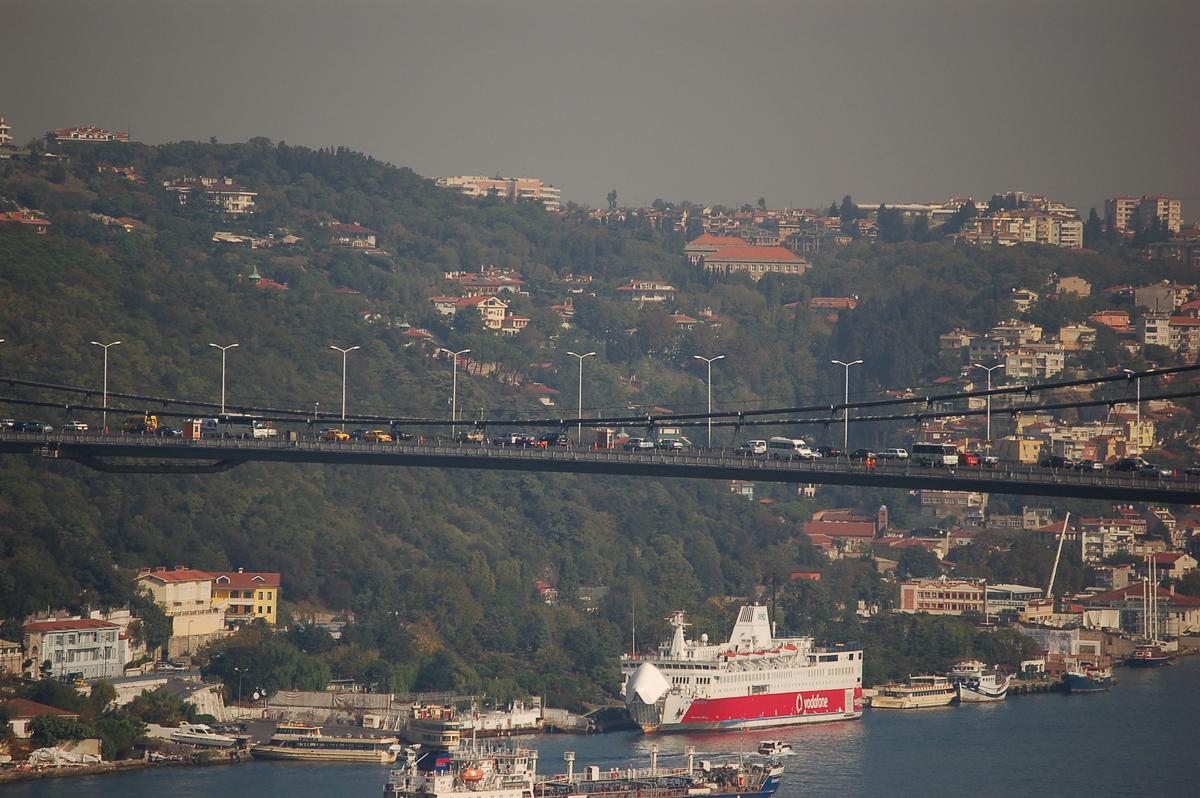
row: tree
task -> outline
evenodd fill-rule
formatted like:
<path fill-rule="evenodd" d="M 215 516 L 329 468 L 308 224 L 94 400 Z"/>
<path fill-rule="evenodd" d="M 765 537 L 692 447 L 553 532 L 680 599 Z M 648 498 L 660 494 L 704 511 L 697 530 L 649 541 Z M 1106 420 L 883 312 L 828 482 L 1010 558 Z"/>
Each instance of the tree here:
<path fill-rule="evenodd" d="M 144 643 L 151 656 L 160 649 L 164 651 L 172 634 L 172 622 L 163 609 L 154 600 L 148 590 L 142 588 L 130 598 L 130 609 L 139 621 L 130 627 L 134 639 Z"/>
<path fill-rule="evenodd" d="M 897 575 L 909 578 L 928 578 L 937 576 L 941 573 L 940 562 L 936 555 L 924 547 L 912 546 L 903 550 L 897 560 Z"/>
<path fill-rule="evenodd" d="M 849 193 L 842 200 L 838 213 L 841 219 L 843 226 L 843 230 L 847 230 L 849 226 L 863 215 L 857 205 L 854 204 Z"/>
<path fill-rule="evenodd" d="M 618 195 L 616 189 L 611 189 L 607 196 L 608 209 L 611 211 L 617 209 L 617 201 Z"/>
<path fill-rule="evenodd" d="M 1089 212 L 1087 220 L 1084 227 L 1084 245 L 1090 247 L 1095 247 L 1102 241 L 1104 232 L 1103 224 L 1099 216 L 1095 207 L 1092 207 Z"/>
<path fill-rule="evenodd" d="M 77 718 L 58 715 L 43 715 L 35 718 L 30 722 L 29 727 L 34 744 L 40 747 L 53 746 L 60 742 L 85 739 L 91 736 L 91 730 L 87 727 Z"/>
<path fill-rule="evenodd" d="M 767 203 L 764 197 L 760 197 L 757 201 L 758 209 L 765 211 L 767 208 Z"/>

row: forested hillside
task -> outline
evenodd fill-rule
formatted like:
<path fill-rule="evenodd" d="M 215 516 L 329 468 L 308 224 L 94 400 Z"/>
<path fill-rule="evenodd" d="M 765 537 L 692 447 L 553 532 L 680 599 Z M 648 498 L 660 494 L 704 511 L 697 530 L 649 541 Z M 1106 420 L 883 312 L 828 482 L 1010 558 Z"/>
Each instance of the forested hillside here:
<path fill-rule="evenodd" d="M 937 335 L 954 326 L 982 328 L 1011 315 L 1010 289 L 1040 283 L 1052 272 L 1078 274 L 1101 284 L 1136 279 L 1140 263 L 1046 249 L 981 251 L 935 243 L 857 244 L 822 256 L 806 277 L 716 280 L 697 273 L 680 254 L 682 238 L 638 224 L 600 225 L 575 214 L 550 215 L 537 206 L 465 199 L 412 173 L 346 150 L 316 151 L 256 139 L 244 144 L 92 145 L 75 147 L 66 159 L 0 164 L 0 203 L 40 210 L 53 222 L 48 235 L 0 226 L 0 362 L 4 375 L 99 387 L 102 353 L 88 342 L 122 340 L 109 354 L 112 390 L 217 400 L 221 357 L 208 343 L 240 343 L 229 355 L 229 402 L 335 409 L 340 396 L 341 358 L 328 345 L 362 346 L 349 360 L 350 411 L 447 416 L 450 368 L 404 335 L 410 327 L 427 329 L 449 349 L 472 348 L 474 360 L 499 364 L 511 380 L 460 373 L 460 413 L 539 411 L 520 385 L 536 380 L 560 391 L 560 403 L 574 407 L 576 370 L 567 350 L 599 352 L 587 365 L 587 408 L 700 407 L 705 388 L 692 354 L 726 354 L 715 375 L 717 403 L 728 406 L 840 396 L 841 372 L 828 367 L 830 357 L 866 357 L 861 389 L 922 383 L 940 375 Z M 297 636 L 294 647 L 324 657 L 306 680 L 354 675 L 391 688 L 487 689 L 498 695 L 549 688 L 574 698 L 599 699 L 616 688 L 613 657 L 625 643 L 635 602 L 642 640 L 658 640 L 669 608 L 698 611 L 698 631 L 724 634 L 726 617 L 707 597 L 752 595 L 755 585 L 822 560 L 797 529 L 814 506 L 779 487 L 775 507 L 748 503 L 717 483 L 356 468 L 247 465 L 217 476 L 102 476 L 72 464 L 0 459 L 0 606 L 11 638 L 16 620 L 37 609 L 121 604 L 129 600 L 134 568 L 157 564 L 281 571 L 286 608 L 353 611 L 357 620 L 341 646 Z M 439 317 L 427 299 L 441 291 L 444 272 L 486 265 L 517 269 L 530 292 L 513 300 L 531 324 L 515 337 L 497 337 L 468 316 Z M 163 180 L 224 175 L 257 192 L 255 215 L 234 220 L 162 189 Z M 693 315 L 708 307 L 721 324 L 680 332 L 659 308 L 640 308 L 612 292 L 631 278 L 659 278 L 679 287 L 678 309 Z M 380 253 L 335 247 L 325 222 L 357 222 L 378 231 Z M 592 288 L 575 298 L 575 327 L 566 330 L 547 306 L 563 300 L 562 276 L 592 275 Z M 807 309 L 809 297 L 854 294 L 862 303 L 835 323 Z M 256 249 L 213 242 L 217 230 L 301 241 Z M 847 579 L 839 599 L 878 598 L 878 581 Z M 579 586 L 610 587 L 596 615 L 578 607 Z M 561 604 L 547 607 L 533 587 L 537 578 L 557 586 Z M 828 491 L 819 502 L 890 499 Z M 255 272 L 288 289 L 263 288 L 248 276 Z M 28 409 L 11 406 L 4 416 L 31 417 Z"/>

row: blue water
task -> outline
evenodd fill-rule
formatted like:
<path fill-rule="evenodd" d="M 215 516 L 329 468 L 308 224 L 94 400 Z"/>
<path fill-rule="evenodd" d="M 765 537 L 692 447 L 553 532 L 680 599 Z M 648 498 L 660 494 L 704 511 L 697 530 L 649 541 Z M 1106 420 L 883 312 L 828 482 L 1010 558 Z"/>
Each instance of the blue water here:
<path fill-rule="evenodd" d="M 590 763 L 610 767 L 648 759 L 651 744 L 659 745 L 661 766 L 676 766 L 686 746 L 695 745 L 698 758 L 752 750 L 763 737 L 789 740 L 796 753 L 784 759 L 787 770 L 777 798 L 847 798 L 851 796 L 916 796 L 931 798 L 973 796 L 1169 796 L 1194 794 L 1194 779 L 1188 775 L 1196 760 L 1195 734 L 1200 715 L 1200 656 L 1166 669 L 1120 669 L 1119 683 L 1111 692 L 1085 695 L 1052 694 L 1010 698 L 1008 702 L 916 711 L 869 711 L 861 722 L 836 723 L 761 732 L 646 737 L 632 732 L 589 737 L 549 736 L 526 739 L 540 751 L 540 773 L 563 772 L 562 755 L 567 749 L 577 751 L 577 768 Z M 5 787 L 4 798 L 45 798 L 69 795 L 75 798 L 202 798 L 227 795 L 299 798 L 379 798 L 387 767 L 265 762 L 236 766 L 155 769 L 119 775 L 40 781 Z"/>

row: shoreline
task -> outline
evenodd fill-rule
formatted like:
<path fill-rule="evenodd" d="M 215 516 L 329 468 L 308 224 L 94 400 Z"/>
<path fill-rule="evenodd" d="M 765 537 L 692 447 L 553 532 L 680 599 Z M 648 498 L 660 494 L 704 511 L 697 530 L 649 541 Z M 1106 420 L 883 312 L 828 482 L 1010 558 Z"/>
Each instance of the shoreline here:
<path fill-rule="evenodd" d="M 200 752 L 179 760 L 167 760 L 155 761 L 145 758 L 118 760 L 94 764 L 47 767 L 40 770 L 15 770 L 0 771 L 0 785 L 11 784 L 35 780 L 116 774 L 146 769 L 172 767 L 200 767 L 243 764 L 254 761 L 249 749 L 239 750 L 217 757 L 199 757 Z"/>

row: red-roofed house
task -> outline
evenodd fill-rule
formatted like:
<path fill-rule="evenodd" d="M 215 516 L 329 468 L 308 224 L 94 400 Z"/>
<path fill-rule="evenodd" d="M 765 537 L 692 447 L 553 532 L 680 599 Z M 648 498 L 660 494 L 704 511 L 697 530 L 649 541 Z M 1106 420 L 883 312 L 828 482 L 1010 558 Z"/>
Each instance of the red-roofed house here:
<path fill-rule="evenodd" d="M 71 719 L 79 719 L 78 713 L 71 712 L 23 698 L 16 698 L 5 701 L 0 706 L 8 717 L 15 737 L 22 739 L 27 739 L 31 736 L 30 723 L 36 718 L 46 716 L 56 716 Z"/>
<path fill-rule="evenodd" d="M 671 314 L 671 319 L 677 329 L 688 331 L 692 330 L 699 324 L 699 320 L 683 313 Z"/>
<path fill-rule="evenodd" d="M 684 252 L 692 265 L 698 265 L 702 258 L 723 248 L 746 245 L 746 241 L 738 237 L 732 236 L 723 236 L 709 233 L 705 233 L 691 241 L 684 247 Z"/>
<path fill-rule="evenodd" d="M 49 220 L 27 211 L 0 212 L 0 224 L 13 225 L 18 225 L 39 235 L 45 235 L 51 223 Z"/>
<path fill-rule="evenodd" d="M 227 625 L 233 627 L 260 618 L 272 625 L 276 624 L 280 591 L 281 577 L 279 573 L 265 572 L 245 572 L 240 569 L 235 572 L 218 572 L 211 575 L 211 586 L 212 604 L 223 612 Z"/>
<path fill-rule="evenodd" d="M 1150 555 L 1156 564 L 1156 569 L 1162 578 L 1180 578 L 1193 571 L 1197 568 L 1198 562 L 1195 558 L 1185 552 L 1157 552 Z"/>
<path fill-rule="evenodd" d="M 87 679 L 111 678 L 123 675 L 127 654 L 127 641 L 121 637 L 119 624 L 95 619 L 75 619 L 27 623 L 24 628 L 24 648 L 32 663 L 29 674 L 36 675 L 46 662 L 50 663 L 49 675 L 60 678 L 75 674 Z"/>
<path fill-rule="evenodd" d="M 768 273 L 803 275 L 810 265 L 809 261 L 782 247 L 764 247 L 745 245 L 724 247 L 701 258 L 705 271 L 720 274 L 747 273 L 755 282 Z"/>
<path fill-rule="evenodd" d="M 1119 332 L 1125 332 L 1129 330 L 1131 321 L 1129 312 L 1120 310 L 1103 310 L 1090 314 L 1088 318 L 1091 322 L 1104 325 Z"/>
<path fill-rule="evenodd" d="M 172 621 L 172 635 L 168 645 L 168 656 L 176 656 L 194 651 L 201 645 L 220 636 L 225 628 L 225 614 L 223 610 L 213 606 L 212 574 L 183 566 L 168 567 L 140 568 L 137 580 L 138 585 L 147 590 Z"/>

